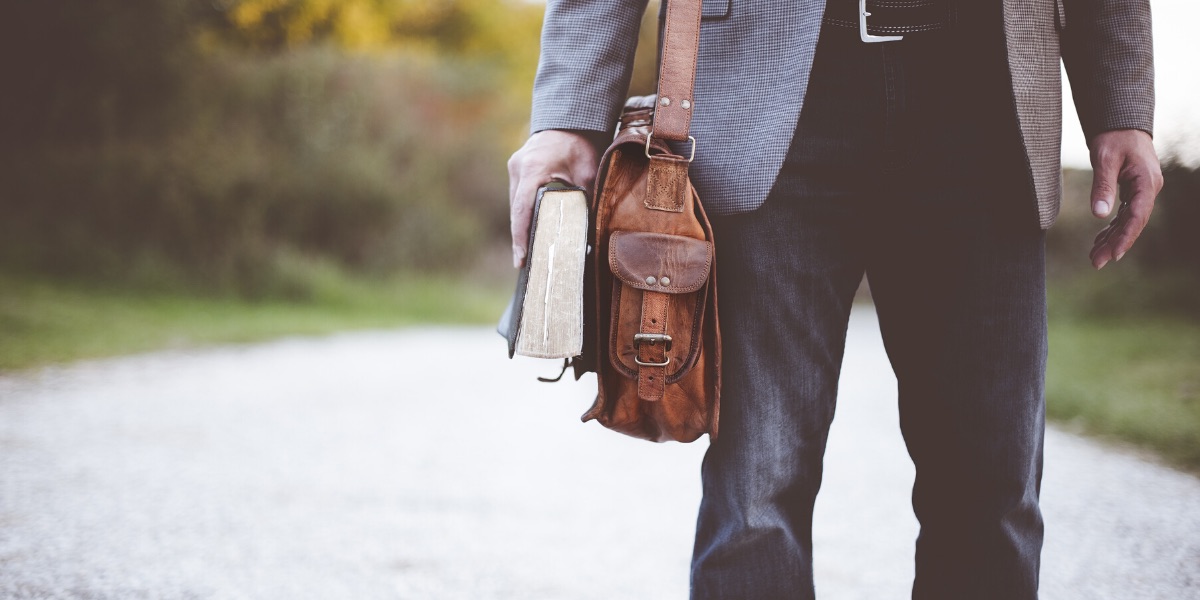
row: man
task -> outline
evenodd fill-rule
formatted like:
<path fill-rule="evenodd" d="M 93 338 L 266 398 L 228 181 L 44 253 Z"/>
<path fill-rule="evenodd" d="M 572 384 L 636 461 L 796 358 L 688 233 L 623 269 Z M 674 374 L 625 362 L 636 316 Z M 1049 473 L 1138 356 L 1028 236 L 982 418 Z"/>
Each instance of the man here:
<path fill-rule="evenodd" d="M 692 130 L 699 146 L 691 173 L 713 223 L 720 277 L 724 366 L 720 437 L 710 446 L 703 465 L 703 495 L 692 565 L 692 598 L 812 598 L 811 522 L 853 293 L 864 273 L 870 283 L 885 342 L 898 382 L 902 433 L 917 469 L 912 501 L 920 524 L 913 598 L 1036 599 L 1042 527 L 1038 498 L 1041 477 L 1046 346 L 1043 231 L 1054 222 L 1060 198 L 1061 56 L 1068 70 L 1095 171 L 1090 207 L 1097 218 L 1117 214 L 1097 237 L 1089 257 L 1097 269 L 1124 256 L 1143 229 L 1162 182 L 1152 143 L 1153 87 L 1149 0 L 930 0 L 868 3 L 863 11 L 855 0 L 704 0 Z M 514 263 L 523 261 L 533 190 L 554 178 L 590 187 L 625 94 L 638 25 L 646 1 L 550 0 L 547 9 L 529 140 L 509 161 Z"/>

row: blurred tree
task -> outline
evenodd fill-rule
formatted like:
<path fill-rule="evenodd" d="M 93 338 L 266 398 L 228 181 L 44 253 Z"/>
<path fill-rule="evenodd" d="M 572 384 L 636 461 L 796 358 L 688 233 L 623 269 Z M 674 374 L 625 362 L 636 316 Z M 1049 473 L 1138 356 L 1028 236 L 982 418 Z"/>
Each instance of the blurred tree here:
<path fill-rule="evenodd" d="M 510 107 L 527 111 L 538 54 L 543 6 L 521 0 L 449 0 L 438 2 L 423 0 L 221 0 L 217 7 L 218 18 L 210 22 L 200 36 L 203 46 L 275 52 L 317 44 L 332 44 L 351 51 L 378 53 L 392 51 L 436 61 L 466 62 L 487 67 L 493 83 L 489 101 L 501 100 Z M 525 134 L 523 124 L 508 122 L 501 127 L 501 138 L 518 138 Z M 472 113 L 458 115 L 469 119 Z"/>
<path fill-rule="evenodd" d="M 450 0 L 439 2 L 424 0 L 224 0 L 217 6 L 223 18 L 209 35 L 243 47 L 265 50 L 291 48 L 316 42 L 330 41 L 344 48 L 358 50 L 401 48 L 408 50 L 496 58 L 512 64 L 533 64 L 528 60 L 536 61 L 542 6 L 516 0 Z"/>
<path fill-rule="evenodd" d="M 0 109 L 0 267 L 74 276 L 125 277 L 144 269 L 152 278 L 168 272 L 213 288 L 255 293 L 279 287 L 270 282 L 301 258 L 370 273 L 460 267 L 507 230 L 505 157 L 524 133 L 537 49 L 541 7 L 507 0 L 457 0 L 443 4 L 401 0 L 91 0 L 85 2 L 12 1 L 0 23 L 0 71 L 9 78 Z"/>
<path fill-rule="evenodd" d="M 517 0 L 283 0 L 90 0 L 86 2 L 47 2 L 43 0 L 11 0 L 0 23 L 0 70 L 10 83 L 9 92 L 0 96 L 0 144 L 22 147 L 34 142 L 89 141 L 163 128 L 171 116 L 167 111 L 193 70 L 197 38 L 201 47 L 264 50 L 279 50 L 326 42 L 354 51 L 391 51 L 485 63 L 499 69 L 498 86 L 510 101 L 527 101 L 536 63 L 542 7 Z"/>
<path fill-rule="evenodd" d="M 0 145 L 23 147 L 35 142 L 92 140 L 160 126 L 161 108 L 170 102 L 189 55 L 189 28 L 200 16 L 199 3 L 182 0 L 89 0 L 85 2 L 46 2 L 42 0 L 11 0 L 0 20 L 0 71 L 7 79 L 6 92 L 0 96 Z"/>
<path fill-rule="evenodd" d="M 1192 280 L 1193 284 L 1200 286 L 1200 239 L 1193 228 L 1200 220 L 1200 169 L 1186 167 L 1173 159 L 1168 159 L 1164 165 L 1164 187 L 1157 201 L 1156 213 L 1150 224 L 1152 235 L 1139 257 L 1139 261 L 1148 267 L 1174 270 Z M 1194 309 L 1200 315 L 1200 296 Z"/>

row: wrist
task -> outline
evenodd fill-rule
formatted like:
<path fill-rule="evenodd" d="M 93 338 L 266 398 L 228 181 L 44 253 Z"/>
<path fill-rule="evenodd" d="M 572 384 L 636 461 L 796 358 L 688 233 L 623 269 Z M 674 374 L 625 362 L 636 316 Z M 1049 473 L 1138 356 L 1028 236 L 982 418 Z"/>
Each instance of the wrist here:
<path fill-rule="evenodd" d="M 1117 139 L 1145 141 L 1152 143 L 1153 139 L 1151 132 L 1137 127 L 1120 127 L 1099 131 L 1092 135 L 1088 140 L 1089 148 L 1095 148 L 1097 144 L 1104 143 L 1105 141 Z"/>
<path fill-rule="evenodd" d="M 599 157 L 606 150 L 612 139 L 612 134 L 606 132 L 583 129 L 543 129 L 532 134 L 531 136 L 540 136 L 545 133 L 547 137 L 554 137 L 565 135 L 574 142 L 584 142 L 594 150 Z"/>

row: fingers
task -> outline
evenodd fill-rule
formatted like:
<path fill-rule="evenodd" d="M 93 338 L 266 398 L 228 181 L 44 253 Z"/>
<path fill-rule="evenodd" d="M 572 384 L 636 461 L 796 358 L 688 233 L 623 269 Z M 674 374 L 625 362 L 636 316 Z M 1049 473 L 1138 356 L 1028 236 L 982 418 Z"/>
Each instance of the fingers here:
<path fill-rule="evenodd" d="M 1118 188 L 1118 176 L 1120 164 L 1115 162 L 1110 154 L 1099 151 L 1093 158 L 1093 183 L 1090 198 L 1092 214 L 1098 218 L 1104 218 L 1109 216 L 1116 200 Z"/>
<path fill-rule="evenodd" d="M 516 269 L 521 267 L 527 254 L 527 247 L 532 217 L 532 196 L 536 192 L 536 188 L 531 189 L 527 183 L 516 186 L 514 195 L 510 204 L 510 228 L 512 239 L 513 264 Z"/>
<path fill-rule="evenodd" d="M 1103 218 L 1110 214 L 1119 197 L 1122 203 L 1112 221 L 1096 235 L 1089 257 L 1094 267 L 1098 269 L 1113 261 L 1120 260 L 1131 248 L 1146 226 L 1153 208 L 1155 199 L 1162 186 L 1161 169 L 1149 134 L 1133 129 L 1107 131 L 1096 135 L 1091 141 L 1094 176 L 1091 197 L 1091 207 L 1094 215 Z"/>
<path fill-rule="evenodd" d="M 527 161 L 521 155 L 522 151 L 518 151 L 509 162 L 510 194 L 510 229 L 512 241 L 513 263 L 515 268 L 521 267 L 527 254 L 527 247 L 532 216 L 533 197 L 536 191 L 536 186 L 540 185 L 535 174 L 528 172 Z"/>
<path fill-rule="evenodd" d="M 1093 267 L 1100 269 L 1109 262 L 1119 260 L 1129 251 L 1148 223 L 1158 189 L 1151 177 L 1139 176 L 1129 180 L 1129 190 L 1132 195 L 1127 202 L 1121 205 L 1116 217 L 1096 237 L 1090 256 Z"/>
<path fill-rule="evenodd" d="M 1089 258 L 1094 268 L 1099 269 L 1103 268 L 1106 264 L 1115 258 L 1115 254 L 1112 250 L 1110 242 L 1116 232 L 1123 228 L 1125 218 L 1121 212 L 1119 211 L 1117 216 L 1099 232 L 1095 239 L 1093 246 L 1089 254 Z"/>

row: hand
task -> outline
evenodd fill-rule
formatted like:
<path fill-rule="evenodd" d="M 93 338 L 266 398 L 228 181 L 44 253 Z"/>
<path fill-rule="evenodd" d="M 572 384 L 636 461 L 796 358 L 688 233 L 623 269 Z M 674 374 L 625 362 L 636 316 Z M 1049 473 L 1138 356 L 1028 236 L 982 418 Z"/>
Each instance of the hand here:
<path fill-rule="evenodd" d="M 1116 216 L 1096 237 L 1090 255 L 1093 266 L 1098 270 L 1111 261 L 1120 260 L 1132 246 L 1147 223 L 1154 206 L 1155 199 L 1163 185 L 1163 177 L 1150 135 L 1141 130 L 1125 129 L 1100 133 L 1093 138 L 1091 145 L 1091 160 L 1094 172 L 1091 199 L 1092 212 L 1098 218 L 1106 218 L 1110 214 L 1119 194 L 1121 203 Z"/>
<path fill-rule="evenodd" d="M 600 153 L 594 133 L 560 130 L 545 130 L 531 135 L 524 145 L 512 155 L 508 162 L 508 169 L 510 181 L 510 208 L 513 260 L 515 267 L 520 268 L 527 254 L 527 245 L 534 201 L 537 188 L 556 179 L 573 185 L 591 189 L 597 174 Z"/>

